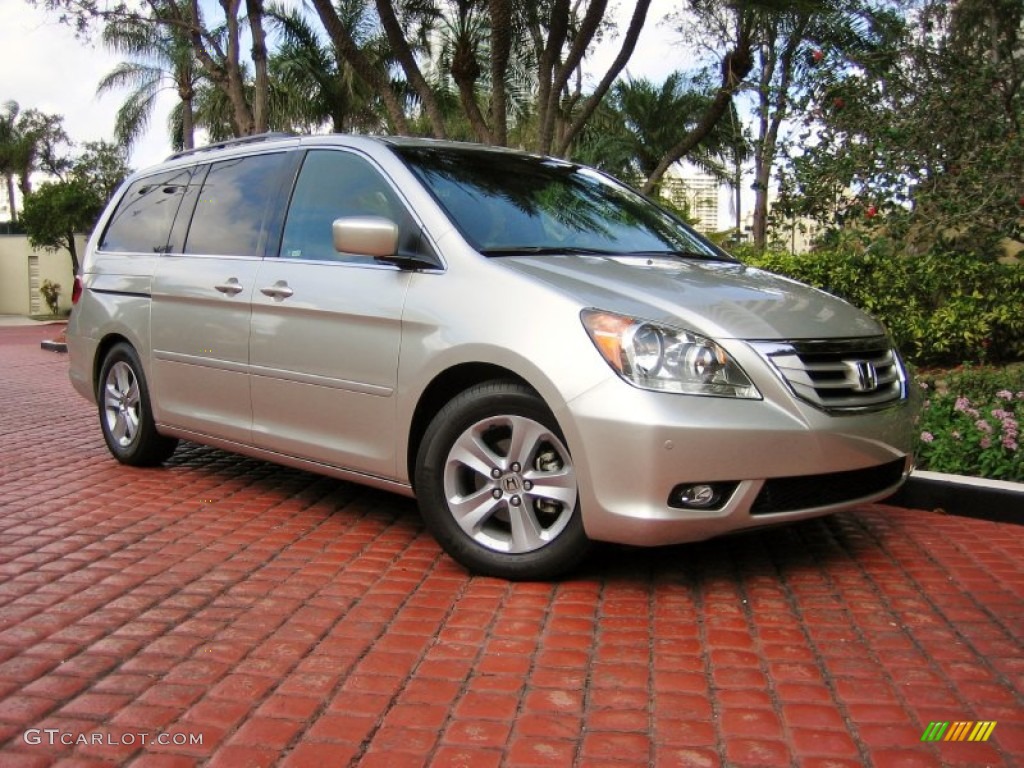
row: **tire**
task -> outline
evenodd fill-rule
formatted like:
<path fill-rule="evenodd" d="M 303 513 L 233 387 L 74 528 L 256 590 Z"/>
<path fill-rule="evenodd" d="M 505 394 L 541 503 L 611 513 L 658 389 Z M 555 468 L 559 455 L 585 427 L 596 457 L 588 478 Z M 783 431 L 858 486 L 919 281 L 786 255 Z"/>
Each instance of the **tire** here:
<path fill-rule="evenodd" d="M 564 438 L 551 412 L 535 392 L 522 384 L 502 380 L 479 384 L 459 394 L 437 413 L 426 431 L 416 459 L 415 488 L 421 513 L 429 530 L 449 555 L 473 572 L 513 580 L 540 580 L 552 578 L 578 565 L 591 546 L 583 530 L 574 469 Z"/>
<path fill-rule="evenodd" d="M 110 452 L 121 463 L 133 466 L 155 466 L 164 462 L 175 450 L 179 440 L 161 435 L 157 432 L 152 414 L 144 371 L 135 350 L 126 343 L 118 343 L 107 353 L 100 371 L 97 389 L 97 400 L 99 416 L 104 438 Z"/>

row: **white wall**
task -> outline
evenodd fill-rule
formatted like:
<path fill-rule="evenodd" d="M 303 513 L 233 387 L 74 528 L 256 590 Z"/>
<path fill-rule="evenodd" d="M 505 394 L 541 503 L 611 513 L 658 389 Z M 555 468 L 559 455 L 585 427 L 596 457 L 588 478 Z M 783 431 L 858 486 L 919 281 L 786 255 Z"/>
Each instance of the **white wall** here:
<path fill-rule="evenodd" d="M 64 249 L 53 252 L 31 248 L 25 235 L 0 235 L 0 314 L 30 315 L 29 258 L 34 255 L 38 257 L 40 285 L 46 279 L 61 285 L 59 305 L 62 310 L 70 309 L 73 278 L 70 254 Z M 39 305 L 43 314 L 48 311 L 44 300 L 39 296 Z M 78 243 L 79 255 L 83 254 L 85 241 L 83 237 Z"/>

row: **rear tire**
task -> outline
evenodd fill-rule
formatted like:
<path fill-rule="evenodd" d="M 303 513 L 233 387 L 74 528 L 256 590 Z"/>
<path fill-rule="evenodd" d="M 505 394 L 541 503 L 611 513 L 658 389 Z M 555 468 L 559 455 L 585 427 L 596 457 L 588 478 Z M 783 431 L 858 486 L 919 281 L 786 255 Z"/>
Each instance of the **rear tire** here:
<path fill-rule="evenodd" d="M 119 462 L 133 466 L 154 466 L 163 463 L 176 449 L 179 440 L 161 435 L 157 432 L 152 414 L 147 384 L 141 363 L 134 349 L 129 344 L 121 342 L 112 347 L 107 354 L 100 371 L 97 393 L 97 402 L 101 426 L 108 449 Z"/>
<path fill-rule="evenodd" d="M 578 565 L 591 546 L 583 529 L 574 468 L 564 438 L 550 410 L 533 390 L 513 381 L 496 381 L 477 385 L 459 394 L 437 413 L 426 431 L 417 456 L 415 486 L 421 513 L 429 530 L 448 554 L 475 573 L 515 580 L 540 580 L 552 578 Z"/>

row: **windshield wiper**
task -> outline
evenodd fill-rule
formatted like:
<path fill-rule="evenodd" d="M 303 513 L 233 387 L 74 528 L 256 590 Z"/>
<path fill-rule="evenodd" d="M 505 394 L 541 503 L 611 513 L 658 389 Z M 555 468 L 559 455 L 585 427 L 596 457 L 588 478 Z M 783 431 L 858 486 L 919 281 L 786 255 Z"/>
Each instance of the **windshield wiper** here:
<path fill-rule="evenodd" d="M 564 254 L 581 255 L 622 255 L 618 252 L 607 250 L 581 247 L 567 246 L 503 246 L 483 249 L 479 252 L 486 256 L 548 255 L 560 255 Z"/>
<path fill-rule="evenodd" d="M 655 250 L 651 251 L 633 251 L 622 254 L 623 256 L 652 258 L 657 257 L 672 257 L 688 259 L 695 259 L 725 261 L 733 261 L 734 259 L 717 254 L 694 250 Z"/>

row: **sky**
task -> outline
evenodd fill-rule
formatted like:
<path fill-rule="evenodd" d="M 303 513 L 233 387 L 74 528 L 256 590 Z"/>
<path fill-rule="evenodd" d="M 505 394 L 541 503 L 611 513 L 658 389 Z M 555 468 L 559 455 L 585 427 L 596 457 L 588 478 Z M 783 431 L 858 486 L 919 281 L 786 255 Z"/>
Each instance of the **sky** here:
<path fill-rule="evenodd" d="M 97 97 L 95 91 L 99 80 L 118 63 L 119 58 L 96 45 L 77 39 L 71 29 L 58 23 L 56 16 L 30 5 L 24 0 L 0 0 L 0 104 L 14 99 L 24 111 L 31 108 L 63 115 L 65 130 L 75 143 L 102 140 L 112 141 L 115 114 L 124 96 L 116 92 Z M 166 116 L 173 105 L 174 97 L 169 91 L 160 101 L 160 112 L 154 116 L 146 135 L 133 151 L 130 160 L 132 167 L 139 168 L 154 164 L 171 153 L 166 127 Z"/>

